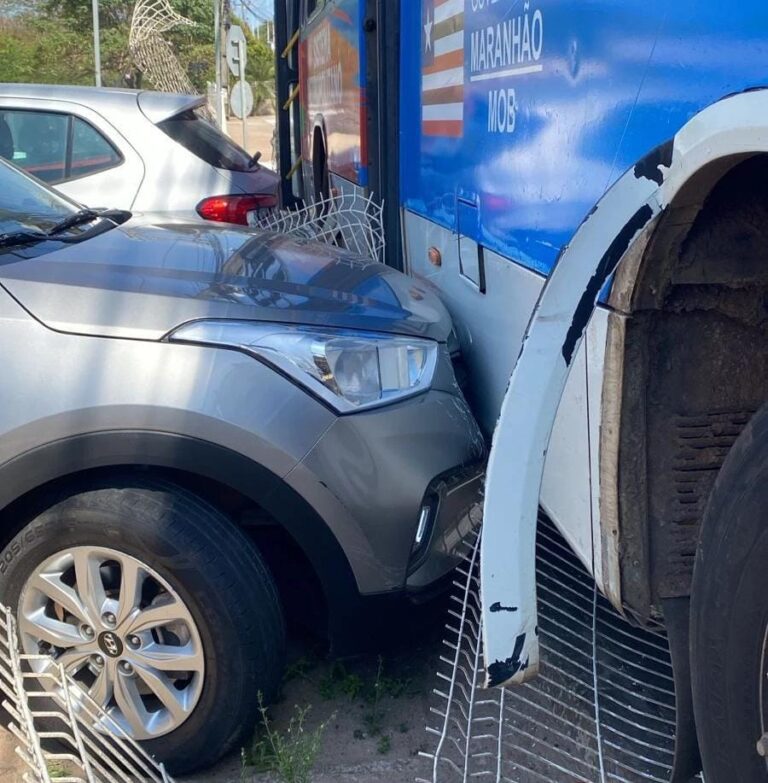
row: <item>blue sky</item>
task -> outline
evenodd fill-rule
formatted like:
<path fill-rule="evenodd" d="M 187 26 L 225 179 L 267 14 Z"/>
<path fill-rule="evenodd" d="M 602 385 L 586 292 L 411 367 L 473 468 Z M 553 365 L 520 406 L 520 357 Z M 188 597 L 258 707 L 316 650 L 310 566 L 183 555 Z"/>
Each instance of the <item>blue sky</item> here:
<path fill-rule="evenodd" d="M 241 0 L 231 0 L 231 5 L 234 11 L 239 15 L 242 8 L 248 21 L 255 26 L 259 24 L 264 18 L 272 19 L 274 15 L 274 0 Z"/>

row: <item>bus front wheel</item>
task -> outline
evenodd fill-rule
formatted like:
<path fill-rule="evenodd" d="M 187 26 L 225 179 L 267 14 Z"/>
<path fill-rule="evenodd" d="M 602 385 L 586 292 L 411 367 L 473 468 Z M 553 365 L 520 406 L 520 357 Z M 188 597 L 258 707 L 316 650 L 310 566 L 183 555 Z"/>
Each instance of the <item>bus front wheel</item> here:
<path fill-rule="evenodd" d="M 691 654 L 694 706 L 705 777 L 708 783 L 755 783 L 768 781 L 768 407 L 764 406 L 753 418 L 734 444 L 719 474 L 705 512 L 695 561 L 691 605 Z"/>

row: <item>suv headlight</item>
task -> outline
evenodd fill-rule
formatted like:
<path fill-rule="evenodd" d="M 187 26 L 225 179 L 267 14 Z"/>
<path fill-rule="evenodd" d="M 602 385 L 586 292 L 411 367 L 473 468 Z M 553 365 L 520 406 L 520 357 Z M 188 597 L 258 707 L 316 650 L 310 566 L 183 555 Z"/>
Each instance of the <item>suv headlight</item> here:
<path fill-rule="evenodd" d="M 426 391 L 431 384 L 438 357 L 438 344 L 431 340 L 366 332 L 297 326 L 285 324 L 227 321 L 199 321 L 182 326 L 171 334 L 171 341 L 234 347 L 249 353 L 276 367 L 325 400 L 340 413 L 347 413 L 388 403 Z"/>

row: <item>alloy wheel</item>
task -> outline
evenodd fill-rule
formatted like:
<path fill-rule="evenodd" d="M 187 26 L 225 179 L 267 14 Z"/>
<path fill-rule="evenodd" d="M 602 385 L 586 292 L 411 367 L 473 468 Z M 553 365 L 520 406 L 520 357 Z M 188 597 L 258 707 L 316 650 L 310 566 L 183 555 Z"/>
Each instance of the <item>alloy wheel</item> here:
<path fill-rule="evenodd" d="M 18 614 L 19 629 L 24 653 L 50 655 L 126 733 L 136 740 L 153 739 L 175 730 L 191 715 L 201 695 L 205 671 L 202 641 L 191 612 L 170 584 L 150 566 L 114 549 L 79 546 L 60 551 L 43 562 L 27 579 L 20 596 Z M 51 664 L 40 659 L 37 672 Z"/>

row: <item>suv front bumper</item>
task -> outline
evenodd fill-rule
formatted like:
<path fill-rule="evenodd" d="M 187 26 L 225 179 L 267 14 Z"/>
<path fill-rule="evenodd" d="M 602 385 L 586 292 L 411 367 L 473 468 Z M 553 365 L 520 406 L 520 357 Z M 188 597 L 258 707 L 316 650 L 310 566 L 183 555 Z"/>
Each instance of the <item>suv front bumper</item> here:
<path fill-rule="evenodd" d="M 360 596 L 401 593 L 407 588 L 423 589 L 450 571 L 463 556 L 462 542 L 470 532 L 472 506 L 479 498 L 481 464 L 487 454 L 484 439 L 461 393 L 436 389 L 394 405 L 337 418 L 305 457 L 284 480 L 323 518 L 347 558 Z M 413 549 L 422 508 L 431 499 L 436 505 L 435 515 L 423 547 Z"/>
<path fill-rule="evenodd" d="M 485 472 L 485 460 L 477 464 L 453 470 L 434 479 L 428 488 L 422 508 L 430 515 L 427 529 L 421 546 L 417 546 L 413 553 L 409 566 L 406 586 L 410 592 L 423 594 L 436 585 L 464 559 L 474 541 L 482 519 L 482 500 Z"/>

